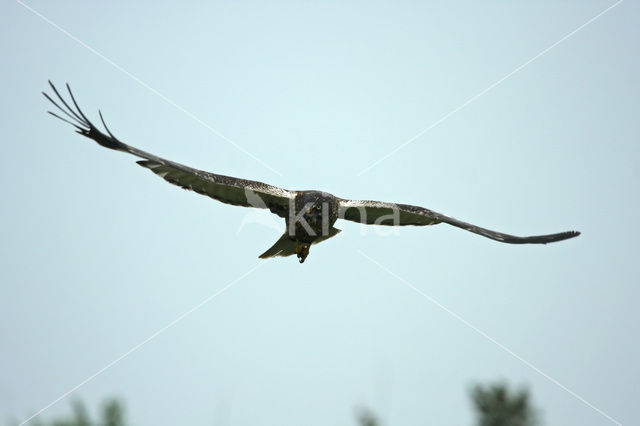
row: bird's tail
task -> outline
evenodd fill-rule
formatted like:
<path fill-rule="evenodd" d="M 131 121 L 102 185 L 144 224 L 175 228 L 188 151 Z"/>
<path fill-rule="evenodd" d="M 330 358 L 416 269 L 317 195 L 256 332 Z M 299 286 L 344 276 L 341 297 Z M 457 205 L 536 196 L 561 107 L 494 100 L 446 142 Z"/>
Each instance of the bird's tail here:
<path fill-rule="evenodd" d="M 289 236 L 285 230 L 285 233 L 277 240 L 275 244 L 258 257 L 264 259 L 279 256 L 284 257 L 296 254 L 297 242 Z M 331 227 L 327 236 L 321 236 L 311 244 L 317 244 L 330 238 L 338 234 L 341 230 Z"/>
<path fill-rule="evenodd" d="M 292 255 L 296 253 L 297 244 L 296 241 L 290 238 L 286 231 L 276 242 L 275 244 L 262 254 L 258 257 L 263 259 L 268 258 L 279 256 L 288 256 Z"/>

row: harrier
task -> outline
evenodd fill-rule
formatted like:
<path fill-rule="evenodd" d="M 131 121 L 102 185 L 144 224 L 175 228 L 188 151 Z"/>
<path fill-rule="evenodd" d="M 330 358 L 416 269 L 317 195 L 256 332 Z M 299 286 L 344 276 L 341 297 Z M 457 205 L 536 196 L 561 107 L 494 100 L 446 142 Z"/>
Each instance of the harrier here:
<path fill-rule="evenodd" d="M 195 169 L 151 154 L 126 144 L 115 137 L 106 125 L 100 110 L 99 116 L 107 134 L 99 130 L 84 114 L 79 107 L 68 84 L 67 89 L 73 108 L 59 92 L 53 84 L 48 81 L 59 103 L 47 94 L 42 93 L 64 116 L 48 111 L 54 116 L 74 126 L 78 133 L 93 140 L 103 147 L 132 154 L 143 159 L 136 162 L 141 166 L 148 169 L 168 182 L 225 203 L 239 206 L 264 208 L 285 219 L 286 230 L 277 242 L 259 257 L 266 258 L 296 254 L 301 264 L 309 254 L 310 246 L 331 238 L 341 231 L 333 226 L 338 218 L 361 223 L 388 226 L 402 226 L 411 225 L 422 226 L 446 223 L 500 242 L 514 244 L 545 244 L 564 240 L 581 235 L 576 230 L 554 234 L 524 237 L 515 236 L 482 228 L 422 207 L 378 201 L 363 201 L 343 199 L 325 192 L 309 190 L 303 191 L 287 190 L 260 182 L 215 174 Z"/>

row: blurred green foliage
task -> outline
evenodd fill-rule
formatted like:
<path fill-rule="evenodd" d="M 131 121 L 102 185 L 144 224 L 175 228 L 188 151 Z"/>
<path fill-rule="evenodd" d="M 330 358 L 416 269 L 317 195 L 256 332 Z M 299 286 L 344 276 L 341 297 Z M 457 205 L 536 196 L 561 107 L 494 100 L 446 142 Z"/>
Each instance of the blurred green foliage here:
<path fill-rule="evenodd" d="M 530 402 L 530 396 L 527 390 L 523 389 L 515 391 L 510 390 L 506 384 L 500 383 L 488 385 L 476 385 L 471 389 L 470 394 L 476 413 L 478 426 L 532 426 L 538 424 L 536 419 L 537 415 Z"/>
<path fill-rule="evenodd" d="M 533 426 L 538 424 L 536 411 L 531 405 L 529 392 L 524 389 L 513 391 L 506 384 L 500 383 L 486 385 L 476 385 L 470 390 L 470 395 L 476 414 L 476 426 Z M 83 403 L 77 401 L 72 404 L 72 413 L 70 417 L 65 419 L 58 419 L 47 423 L 37 420 L 31 421 L 31 426 L 125 426 L 125 414 L 123 405 L 118 400 L 112 399 L 104 403 L 100 412 L 100 418 L 94 422 Z M 381 422 L 374 412 L 364 406 L 357 411 L 356 418 L 358 426 L 380 426 Z"/>
<path fill-rule="evenodd" d="M 379 426 L 379 422 L 377 416 L 368 408 L 365 407 L 358 410 L 357 421 L 360 426 Z"/>
<path fill-rule="evenodd" d="M 538 424 L 536 409 L 532 408 L 529 392 L 524 389 L 513 391 L 504 383 L 496 383 L 488 385 L 476 385 L 470 390 L 470 395 L 476 414 L 475 422 L 476 426 L 533 426 Z M 370 409 L 363 408 L 358 411 L 357 420 L 359 426 L 380 426 L 381 423 L 378 418 Z"/>
<path fill-rule="evenodd" d="M 99 419 L 95 422 L 91 420 L 89 413 L 85 406 L 82 402 L 78 401 L 73 402 L 72 407 L 72 413 L 70 417 L 62 419 L 57 419 L 50 422 L 45 422 L 35 419 L 29 424 L 32 426 L 125 426 L 124 413 L 124 407 L 118 400 L 110 399 L 103 404 Z"/>

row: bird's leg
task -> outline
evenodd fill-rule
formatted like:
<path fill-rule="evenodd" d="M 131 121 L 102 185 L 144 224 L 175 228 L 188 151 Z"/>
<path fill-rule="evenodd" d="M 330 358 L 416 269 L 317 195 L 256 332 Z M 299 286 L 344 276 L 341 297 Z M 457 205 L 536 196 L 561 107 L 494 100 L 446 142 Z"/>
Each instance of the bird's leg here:
<path fill-rule="evenodd" d="M 308 255 L 309 255 L 310 244 L 297 242 L 299 243 L 297 243 L 296 253 L 300 263 L 303 263 Z"/>

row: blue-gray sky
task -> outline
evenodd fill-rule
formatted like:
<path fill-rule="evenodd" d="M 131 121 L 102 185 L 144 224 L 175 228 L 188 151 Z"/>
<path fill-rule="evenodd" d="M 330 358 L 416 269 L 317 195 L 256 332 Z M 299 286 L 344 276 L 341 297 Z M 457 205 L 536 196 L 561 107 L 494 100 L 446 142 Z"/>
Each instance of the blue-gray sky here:
<path fill-rule="evenodd" d="M 352 424 L 354 406 L 370 405 L 388 425 L 471 424 L 472 416 L 467 393 L 469 384 L 502 379 L 530 388 L 547 424 L 605 425 L 615 423 L 372 263 L 367 255 L 622 424 L 639 424 L 640 347 L 636 331 L 639 320 L 640 111 L 640 7 L 630 0 L 621 3 L 363 175 L 358 173 L 610 6 L 614 1 L 511 2 L 270 2 L 65 2 L 26 1 L 31 7 L 121 68 L 115 67 L 14 0 L 0 5 L 2 104 L 0 307 L 0 420 L 23 420 L 258 264 L 259 269 L 47 410 L 43 419 L 66 413 L 73 397 L 95 406 L 107 395 L 125 398 L 132 425 L 304 425 Z M 247 212 L 171 186 L 136 165 L 133 157 L 100 148 L 46 114 L 46 80 L 71 83 L 82 106 L 94 119 L 100 107 L 115 134 L 135 146 L 205 170 L 269 182 L 290 189 L 322 189 L 340 196 L 418 204 L 493 229 L 524 235 L 578 229 L 580 238 L 548 246 L 509 246 L 447 226 L 403 229 L 386 236 L 350 223 L 337 223 L 344 233 L 314 248 L 304 266 L 293 258 L 259 261 L 256 257 L 273 243 L 281 231 L 249 221 L 237 232 Z M 273 172 L 126 74 L 124 69 L 280 173 Z"/>

